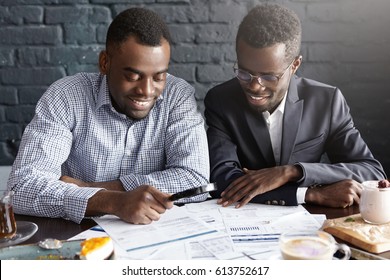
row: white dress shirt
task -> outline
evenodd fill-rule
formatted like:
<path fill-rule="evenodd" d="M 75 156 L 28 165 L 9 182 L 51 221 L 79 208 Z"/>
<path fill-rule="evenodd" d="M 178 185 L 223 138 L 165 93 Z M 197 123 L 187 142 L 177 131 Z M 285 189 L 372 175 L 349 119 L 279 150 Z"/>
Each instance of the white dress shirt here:
<path fill-rule="evenodd" d="M 267 124 L 271 140 L 273 152 L 276 164 L 276 165 L 280 165 L 281 149 L 282 132 L 283 122 L 283 118 L 287 93 L 286 93 L 284 97 L 278 106 L 271 115 L 268 111 L 263 112 L 263 116 Z M 303 187 L 297 189 L 297 200 L 299 204 L 305 203 L 304 199 L 307 188 L 301 188 Z"/>

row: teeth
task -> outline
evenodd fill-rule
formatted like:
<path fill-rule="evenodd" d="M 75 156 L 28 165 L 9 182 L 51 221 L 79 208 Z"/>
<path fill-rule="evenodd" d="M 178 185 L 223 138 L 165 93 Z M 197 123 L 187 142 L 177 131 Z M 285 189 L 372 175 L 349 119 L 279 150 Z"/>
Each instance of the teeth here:
<path fill-rule="evenodd" d="M 149 104 L 151 102 L 149 101 L 143 101 L 143 102 L 132 99 L 131 100 L 138 105 L 143 106 L 145 106 Z"/>
<path fill-rule="evenodd" d="M 267 97 L 260 97 L 250 96 L 251 99 L 258 100 L 262 100 Z"/>

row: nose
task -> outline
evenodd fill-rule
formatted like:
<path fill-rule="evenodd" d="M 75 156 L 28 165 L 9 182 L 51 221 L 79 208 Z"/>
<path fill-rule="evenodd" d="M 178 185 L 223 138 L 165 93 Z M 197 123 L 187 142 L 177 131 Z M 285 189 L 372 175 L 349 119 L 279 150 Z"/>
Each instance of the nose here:
<path fill-rule="evenodd" d="M 149 78 L 145 78 L 140 81 L 138 86 L 137 87 L 137 93 L 141 95 L 147 96 L 151 96 L 154 94 L 155 90 L 153 79 Z"/>
<path fill-rule="evenodd" d="M 253 78 L 249 84 L 248 83 L 248 88 L 252 91 L 264 90 L 266 87 L 261 83 L 261 79 L 259 78 Z"/>

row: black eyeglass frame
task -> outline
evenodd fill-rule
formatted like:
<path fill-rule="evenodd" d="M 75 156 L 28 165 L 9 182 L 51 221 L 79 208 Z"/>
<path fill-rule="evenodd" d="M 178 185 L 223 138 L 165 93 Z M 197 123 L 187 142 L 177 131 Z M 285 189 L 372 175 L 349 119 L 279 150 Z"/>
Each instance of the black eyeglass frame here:
<path fill-rule="evenodd" d="M 237 60 L 234 64 L 233 69 L 236 76 L 238 80 L 244 83 L 248 84 L 252 83 L 253 79 L 256 78 L 257 82 L 261 85 L 266 87 L 267 86 L 277 86 L 278 83 L 280 79 L 284 76 L 287 71 L 293 64 L 297 57 L 295 57 L 289 65 L 285 68 L 281 74 L 277 75 L 268 74 L 260 75 L 253 75 L 247 71 L 240 69 L 237 65 Z M 249 78 L 250 76 L 250 80 L 245 80 L 239 77 L 239 72 L 248 75 Z M 265 85 L 264 83 L 265 80 Z"/>

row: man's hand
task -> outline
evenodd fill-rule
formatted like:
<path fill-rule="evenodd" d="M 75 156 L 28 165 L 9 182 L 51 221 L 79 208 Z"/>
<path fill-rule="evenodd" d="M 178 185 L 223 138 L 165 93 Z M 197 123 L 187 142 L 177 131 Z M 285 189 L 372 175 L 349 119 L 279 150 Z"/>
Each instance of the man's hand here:
<path fill-rule="evenodd" d="M 75 184 L 80 187 L 89 187 L 104 188 L 108 190 L 125 191 L 122 184 L 120 180 L 116 180 L 104 182 L 84 182 L 84 181 L 68 176 L 64 175 L 60 177 L 60 180 L 67 183 L 71 183 Z"/>
<path fill-rule="evenodd" d="M 302 176 L 302 171 L 299 166 L 291 165 L 286 166 L 280 166 L 257 170 L 242 169 L 246 174 L 233 181 L 221 194 L 221 198 L 217 202 L 223 206 L 228 206 L 237 202 L 240 201 L 236 206 L 236 208 L 242 207 L 251 201 L 253 197 L 267 192 L 277 188 L 291 181 L 298 181 Z"/>
<path fill-rule="evenodd" d="M 125 221 L 134 224 L 147 224 L 159 220 L 161 215 L 168 209 L 173 208 L 173 202 L 169 201 L 170 194 L 167 194 L 160 191 L 152 186 L 147 185 L 143 185 L 131 191 L 124 192 L 112 191 L 107 191 L 103 190 L 96 193 L 88 202 L 87 215 L 96 215 L 96 213 L 103 214 L 113 214 Z"/>
<path fill-rule="evenodd" d="M 347 179 L 331 184 L 319 187 L 313 188 L 309 188 L 306 193 L 305 198 L 305 202 L 309 204 L 316 204 L 331 207 L 342 207 L 344 208 L 352 205 L 355 203 L 360 204 L 360 196 L 363 188 L 361 184 L 351 179 Z"/>

